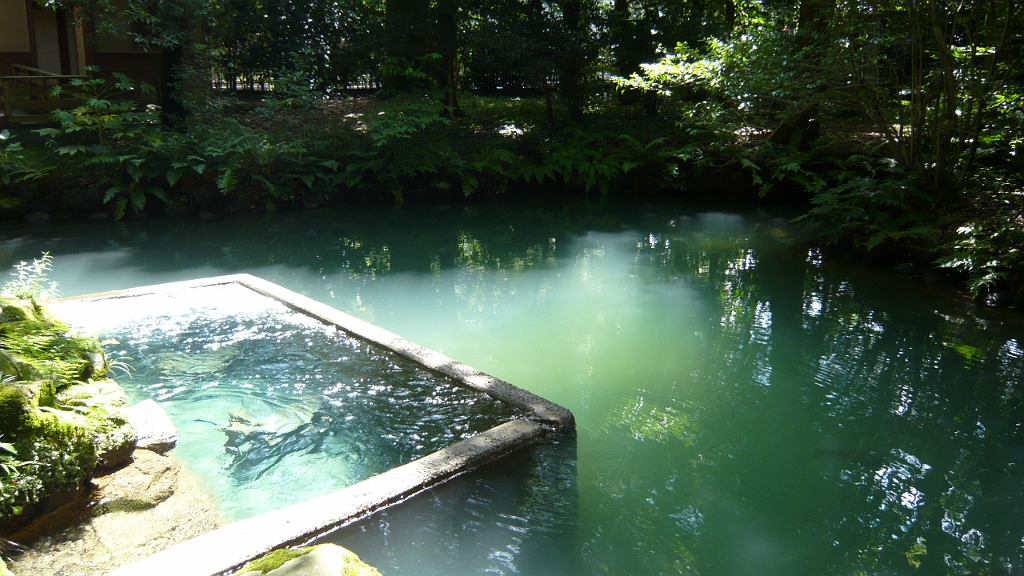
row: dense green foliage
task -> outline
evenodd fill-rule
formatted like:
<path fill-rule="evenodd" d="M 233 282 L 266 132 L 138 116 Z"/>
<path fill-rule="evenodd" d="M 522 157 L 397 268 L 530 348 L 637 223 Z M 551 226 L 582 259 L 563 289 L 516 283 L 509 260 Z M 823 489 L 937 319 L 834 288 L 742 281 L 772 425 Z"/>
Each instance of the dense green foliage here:
<path fill-rule="evenodd" d="M 94 14 L 98 33 L 118 35 L 176 53 L 175 100 L 188 114 L 169 119 L 155 109 L 138 110 L 129 102 L 135 85 L 124 76 L 98 77 L 71 87 L 88 96 L 83 108 L 54 115 L 61 127 L 38 131 L 45 145 L 28 147 L 29 134 L 0 140 L 0 206 L 16 202 L 11 189 L 34 185 L 53 190 L 71 206 L 82 188 L 97 190 L 118 216 L 150 207 L 155 197 L 175 212 L 236 207 L 264 209 L 349 195 L 379 195 L 400 201 L 411 195 L 534 189 L 608 193 L 655 189 L 695 197 L 719 197 L 723 184 L 752 199 L 810 202 L 804 221 L 818 229 L 827 242 L 900 260 L 931 262 L 964 274 L 975 293 L 1022 289 L 1020 239 L 1024 235 L 1021 143 L 1024 22 L 1011 1 L 885 0 L 868 4 L 845 0 L 614 0 L 539 0 L 522 2 L 393 0 L 291 3 L 272 0 L 190 0 L 178 4 L 129 2 L 125 11 L 109 0 L 64 0 Z"/>
<path fill-rule="evenodd" d="M 67 326 L 47 314 L 42 304 L 55 294 L 56 285 L 44 280 L 50 265 L 49 256 L 16 266 L 13 279 L 0 289 L 0 521 L 25 514 L 25 507 L 37 503 L 47 496 L 77 487 L 96 467 L 103 452 L 135 439 L 127 421 L 109 405 L 74 392 L 77 383 L 105 376 L 106 369 L 99 343 L 91 339 L 69 336 Z"/>

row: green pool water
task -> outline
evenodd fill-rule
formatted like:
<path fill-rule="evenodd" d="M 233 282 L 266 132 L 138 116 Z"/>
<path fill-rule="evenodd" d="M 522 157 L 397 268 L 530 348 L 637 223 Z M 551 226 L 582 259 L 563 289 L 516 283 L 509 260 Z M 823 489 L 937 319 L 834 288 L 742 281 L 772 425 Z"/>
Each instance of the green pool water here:
<path fill-rule="evenodd" d="M 50 251 L 65 296 L 239 271 L 251 273 L 301 292 L 566 406 L 576 414 L 579 432 L 505 459 L 330 536 L 349 546 L 387 574 L 689 574 L 716 575 L 918 574 L 1014 574 L 1024 569 L 1024 325 L 1018 313 L 981 310 L 951 289 L 834 261 L 801 239 L 785 217 L 708 211 L 682 205 L 597 204 L 559 207 L 527 205 L 348 208 L 257 217 L 6 228 L 0 234 L 0 265 Z"/>

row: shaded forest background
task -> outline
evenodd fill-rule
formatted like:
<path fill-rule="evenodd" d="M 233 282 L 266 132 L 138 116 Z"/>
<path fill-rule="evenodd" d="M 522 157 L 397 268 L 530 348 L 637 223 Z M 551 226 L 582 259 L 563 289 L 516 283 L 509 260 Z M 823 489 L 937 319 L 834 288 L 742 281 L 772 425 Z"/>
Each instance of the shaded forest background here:
<path fill-rule="evenodd" d="M 111 34 L 164 53 L 170 76 L 161 90 L 162 107 L 135 105 L 144 87 L 113 71 L 98 71 L 64 89 L 88 96 L 80 109 L 54 112 L 54 127 L 4 131 L 0 143 L 0 210 L 17 215 L 31 210 L 88 211 L 104 204 L 119 218 L 139 213 L 247 209 L 269 210 L 346 199 L 384 198 L 399 203 L 415 198 L 484 197 L 500 194 L 651 195 L 691 200 L 797 204 L 806 212 L 801 218 L 829 244 L 892 263 L 911 261 L 960 273 L 976 295 L 1005 304 L 1024 297 L 1024 165 L 1021 159 L 1024 23 L 1014 0 L 660 0 L 176 0 L 52 0 L 47 7 L 76 9 L 98 35 Z"/>

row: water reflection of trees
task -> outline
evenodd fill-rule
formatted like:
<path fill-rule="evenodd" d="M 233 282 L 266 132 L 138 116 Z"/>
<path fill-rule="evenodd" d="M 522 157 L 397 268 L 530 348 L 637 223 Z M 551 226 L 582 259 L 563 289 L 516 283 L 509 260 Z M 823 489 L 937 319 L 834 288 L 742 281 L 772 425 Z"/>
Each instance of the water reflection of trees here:
<path fill-rule="evenodd" d="M 1010 573 L 1024 562 L 1020 517 L 1022 434 L 1024 411 L 1019 384 L 1024 376 L 1024 355 L 1016 339 L 992 340 L 990 321 L 975 316 L 968 308 L 940 311 L 918 310 L 897 298 L 865 297 L 854 281 L 826 266 L 821 252 L 811 250 L 796 268 L 771 240 L 751 234 L 711 237 L 685 230 L 643 234 L 637 245 L 638 270 L 648 282 L 666 282 L 681 278 L 701 286 L 718 311 L 702 328 L 706 365 L 690 376 L 714 392 L 680 399 L 625 397 L 621 409 L 609 413 L 609 422 L 637 440 L 674 444 L 666 451 L 677 464 L 700 454 L 717 468 L 710 486 L 704 471 L 687 474 L 685 465 L 667 464 L 657 471 L 700 498 L 691 501 L 707 515 L 735 499 L 763 513 L 791 517 L 765 522 L 804 534 L 804 557 L 795 559 L 797 570 L 815 570 L 824 565 L 843 572 L 904 572 L 919 566 L 923 572 L 959 574 Z M 697 540 L 696 564 L 711 572 L 728 572 L 713 558 L 715 542 Z M 670 525 L 672 515 L 662 511 L 662 521 L 646 528 L 641 521 L 624 518 L 637 539 L 646 539 Z M 652 572 L 666 571 L 683 558 L 694 562 L 692 547 L 687 552 L 646 559 Z M 728 422 L 745 422 L 783 440 L 750 439 L 751 426 L 729 427 Z M 765 413 L 776 408 L 788 410 L 793 426 Z M 779 500 L 805 509 L 785 511 L 768 500 Z M 808 490 L 797 497 L 769 484 L 788 481 L 788 492 Z M 785 301 L 798 295 L 796 318 Z M 785 408 L 780 398 L 805 408 Z M 795 278 L 779 278 L 780 268 Z"/>
<path fill-rule="evenodd" d="M 993 322 L 950 304 L 938 312 L 918 303 L 912 287 L 899 287 L 905 294 L 871 292 L 870 283 L 833 268 L 818 250 L 800 253 L 769 227 L 753 231 L 743 219 L 706 225 L 698 218 L 634 226 L 628 231 L 576 243 L 572 253 L 554 239 L 592 226 L 551 220 L 527 225 L 525 216 L 505 226 L 463 218 L 375 226 L 348 220 L 300 234 L 291 229 L 288 248 L 238 238 L 222 256 L 239 267 L 270 261 L 314 268 L 328 286 L 340 274 L 350 282 L 370 282 L 404 271 L 451 278 L 459 320 L 473 327 L 516 298 L 538 303 L 547 296 L 554 272 L 574 274 L 574 299 L 604 298 L 597 269 L 609 256 L 605 243 L 634 237 L 632 274 L 650 286 L 687 282 L 706 314 L 692 319 L 701 362 L 674 382 L 663 382 L 625 394 L 605 416 L 600 467 L 590 473 L 588 515 L 599 534 L 581 534 L 583 560 L 590 573 L 819 573 L 824 569 L 846 573 L 910 572 L 962 574 L 1011 571 L 1021 565 L 1022 456 L 1024 356 L 1018 339 L 1002 337 Z M 583 348 L 601 318 L 582 319 L 577 335 Z M 751 538 L 761 538 L 762 552 L 745 549 Z"/>
<path fill-rule="evenodd" d="M 357 296 L 359 285 L 407 273 L 452 281 L 460 320 L 472 327 L 517 297 L 537 304 L 558 287 L 551 282 L 555 273 L 574 274 L 573 299 L 600 302 L 601 314 L 613 314 L 596 272 L 614 257 L 611 244 L 630 237 L 631 273 L 650 287 L 687 283 L 702 312 L 690 320 L 696 338 L 656 344 L 667 356 L 682 345 L 699 347 L 700 365 L 655 382 L 616 397 L 597 434 L 602 450 L 600 465 L 588 471 L 589 515 L 600 534 L 581 534 L 584 561 L 590 573 L 822 573 L 908 573 L 1012 573 L 1021 567 L 1024 437 L 1024 358 L 1020 335 L 999 326 L 999 322 L 889 278 L 876 289 L 870 279 L 837 268 L 817 250 L 797 251 L 783 233 L 736 216 L 649 218 L 540 213 L 438 210 L 412 217 L 387 211 L 368 218 L 365 212 L 285 216 L 270 221 L 259 238 L 238 227 L 207 228 L 196 235 L 184 224 L 141 233 L 133 224 L 129 235 L 113 239 L 132 253 L 134 266 L 160 270 L 204 263 L 239 270 L 272 263 L 306 269 L 321 278 L 324 293 L 345 281 Z M 572 318 L 571 334 L 592 358 L 590 339 L 604 318 Z M 743 551 L 752 534 L 787 558 Z M 2 248 L 18 259 L 38 254 L 40 244 L 22 243 Z M 77 243 L 74 250 L 98 250 L 108 239 Z M 658 301 L 668 317 L 674 300 Z M 592 238 L 567 245 L 565 238 Z M 594 229 L 608 233 L 593 241 Z"/>
<path fill-rule="evenodd" d="M 523 449 L 470 473 L 428 490 L 395 507 L 387 509 L 323 537 L 317 542 L 337 542 L 352 550 L 388 575 L 439 576 L 470 574 L 526 574 L 540 576 L 565 576 L 583 573 L 578 553 L 576 481 L 576 438 L 571 434 L 556 436 L 535 446 Z"/>
<path fill-rule="evenodd" d="M 462 321 L 472 325 L 479 323 L 479 315 L 488 315 L 508 297 L 513 297 L 524 288 L 525 281 L 540 299 L 548 287 L 542 280 L 539 286 L 533 279 L 524 278 L 523 273 L 530 270 L 551 269 L 556 268 L 557 242 L 555 238 L 548 238 L 540 242 L 512 247 L 507 245 L 490 248 L 471 232 L 459 231 L 454 261 L 454 293 L 460 304 L 458 315 Z M 441 262 L 439 254 L 436 261 Z"/>
<path fill-rule="evenodd" d="M 845 281 L 829 278 L 812 252 L 805 287 L 805 326 L 812 342 L 822 342 L 811 369 L 814 386 L 807 395 L 824 409 L 818 424 L 823 431 L 843 438 L 842 444 L 859 448 L 854 457 L 843 457 L 838 479 L 844 494 L 855 494 L 849 512 L 834 524 L 832 535 L 846 548 L 856 550 L 856 564 L 867 571 L 918 564 L 931 573 L 973 574 L 998 571 L 1021 564 L 1021 526 L 1008 521 L 1016 516 L 984 504 L 1007 497 L 1005 479 L 1023 479 L 1003 450 L 1012 444 L 1024 410 L 1019 400 L 1007 402 L 1004 390 L 1019 378 L 1013 355 L 992 349 L 1009 350 L 1011 340 L 1000 347 L 987 331 L 989 322 L 975 316 L 969 309 L 920 315 L 909 322 L 905 310 L 878 311 Z"/>
<path fill-rule="evenodd" d="M 737 484 L 721 480 L 741 440 L 727 432 L 730 423 L 750 419 L 770 387 L 772 375 L 772 304 L 759 283 L 758 254 L 745 239 L 667 231 L 641 235 L 636 245 L 636 275 L 649 283 L 684 281 L 696 284 L 712 312 L 697 321 L 702 362 L 682 386 L 665 385 L 624 398 L 620 407 L 608 412 L 606 432 L 613 447 L 607 455 L 608 467 L 597 474 L 601 533 L 584 544 L 584 557 L 593 573 L 699 574 L 735 554 L 720 548 L 722 527 L 713 528 L 716 516 L 727 513 Z M 625 555 L 615 542 L 632 542 L 637 547 Z M 643 462 L 643 469 L 636 469 L 635 462 Z M 616 429 L 626 436 L 617 438 Z"/>

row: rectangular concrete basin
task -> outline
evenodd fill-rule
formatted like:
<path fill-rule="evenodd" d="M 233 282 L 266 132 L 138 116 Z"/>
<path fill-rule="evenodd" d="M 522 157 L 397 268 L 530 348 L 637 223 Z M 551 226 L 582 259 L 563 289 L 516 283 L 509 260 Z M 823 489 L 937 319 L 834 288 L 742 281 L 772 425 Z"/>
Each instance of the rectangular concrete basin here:
<path fill-rule="evenodd" d="M 569 410 L 545 399 L 312 299 L 251 275 L 241 274 L 151 286 L 63 299 L 60 306 L 81 306 L 90 303 L 225 285 L 236 285 L 277 301 L 294 311 L 335 327 L 354 337 L 398 354 L 430 371 L 447 377 L 458 384 L 483 393 L 522 410 L 525 417 L 509 421 L 413 461 L 324 496 L 232 523 L 110 573 L 117 576 L 145 576 L 172 575 L 211 576 L 227 573 L 276 548 L 300 544 L 409 498 L 418 493 L 545 437 L 574 427 L 574 418 Z"/>

